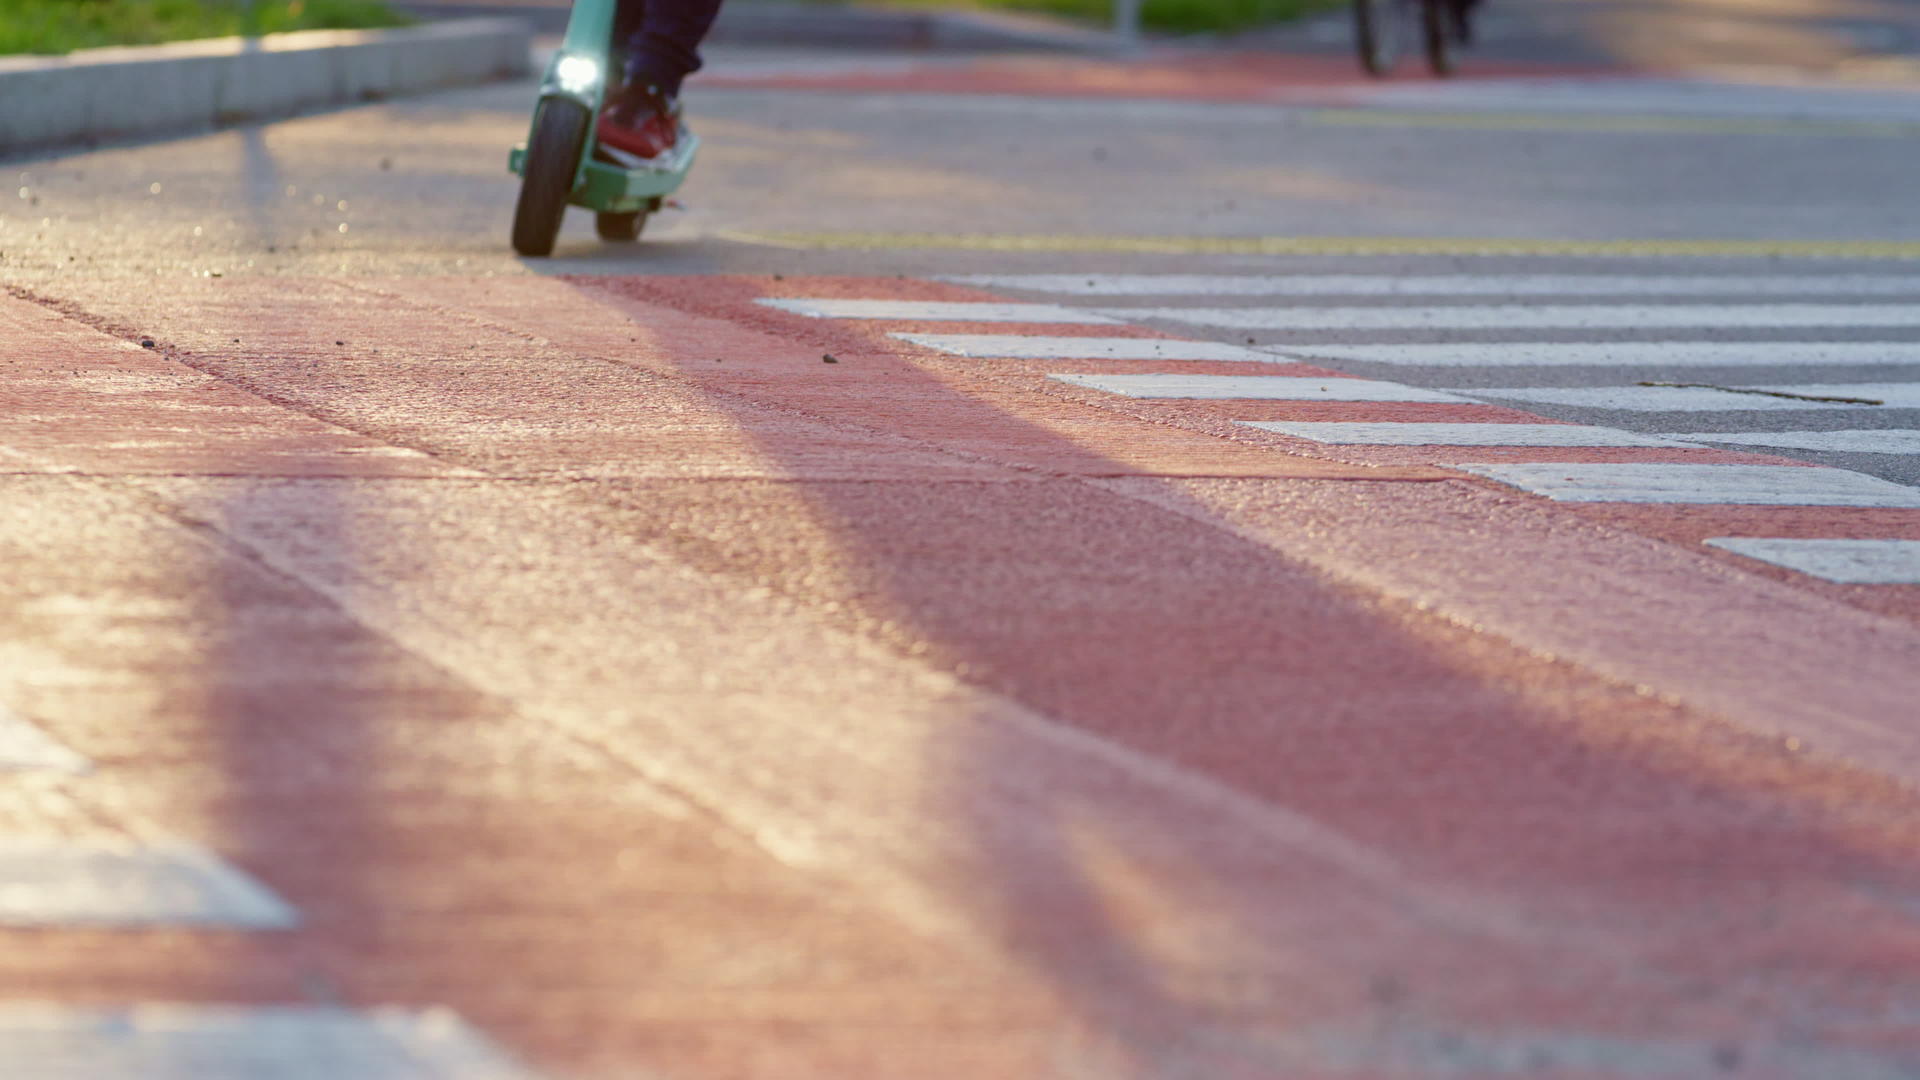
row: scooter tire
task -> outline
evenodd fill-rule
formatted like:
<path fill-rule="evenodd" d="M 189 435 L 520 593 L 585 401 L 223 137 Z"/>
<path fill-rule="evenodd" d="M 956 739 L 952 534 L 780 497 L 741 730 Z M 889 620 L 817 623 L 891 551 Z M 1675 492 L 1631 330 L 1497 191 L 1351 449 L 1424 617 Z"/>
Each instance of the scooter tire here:
<path fill-rule="evenodd" d="M 603 240 L 614 242 L 633 242 L 638 240 L 646 222 L 648 214 L 645 210 L 622 213 L 601 212 L 596 214 L 596 231 Z"/>
<path fill-rule="evenodd" d="M 550 97 L 542 100 L 537 107 L 525 160 L 523 178 L 512 226 L 512 247 L 522 256 L 543 257 L 551 254 L 570 195 L 586 139 L 590 115 L 585 107 L 569 99 Z"/>

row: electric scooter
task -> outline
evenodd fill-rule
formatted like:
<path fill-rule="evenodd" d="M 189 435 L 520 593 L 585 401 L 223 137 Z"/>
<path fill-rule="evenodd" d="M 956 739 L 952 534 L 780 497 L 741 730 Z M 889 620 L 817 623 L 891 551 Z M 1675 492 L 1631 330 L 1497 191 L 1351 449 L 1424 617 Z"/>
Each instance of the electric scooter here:
<path fill-rule="evenodd" d="M 613 42 L 617 0 L 574 0 L 561 46 L 546 68 L 526 144 L 511 150 L 508 167 L 523 178 L 512 226 L 512 247 L 523 256 L 550 256 L 568 203 L 594 210 L 598 235 L 605 240 L 628 243 L 637 240 L 649 215 L 685 180 L 698 148 L 698 139 L 683 129 L 672 157 L 647 168 L 630 169 L 596 158 L 594 127 L 611 85 L 617 87 L 624 58 Z"/>

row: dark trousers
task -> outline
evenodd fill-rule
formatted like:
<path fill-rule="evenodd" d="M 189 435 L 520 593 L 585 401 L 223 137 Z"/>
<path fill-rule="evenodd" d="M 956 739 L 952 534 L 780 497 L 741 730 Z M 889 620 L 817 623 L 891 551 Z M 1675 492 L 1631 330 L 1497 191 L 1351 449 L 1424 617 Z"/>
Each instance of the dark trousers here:
<path fill-rule="evenodd" d="M 721 0 L 620 0 L 616 17 L 614 41 L 626 43 L 626 77 L 629 83 L 650 86 L 668 97 L 677 97 L 685 77 L 702 67 L 698 49 L 719 10 Z"/>

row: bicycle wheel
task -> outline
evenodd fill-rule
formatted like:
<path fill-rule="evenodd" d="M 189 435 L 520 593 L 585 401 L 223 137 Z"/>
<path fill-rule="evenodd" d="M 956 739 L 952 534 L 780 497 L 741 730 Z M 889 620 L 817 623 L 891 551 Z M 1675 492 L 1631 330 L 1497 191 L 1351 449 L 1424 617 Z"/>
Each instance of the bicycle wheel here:
<path fill-rule="evenodd" d="M 1391 72 L 1403 53 L 1406 45 L 1407 0 L 1352 0 L 1356 47 L 1361 66 L 1374 77 L 1383 77 Z"/>
<path fill-rule="evenodd" d="M 1434 75 L 1444 77 L 1452 75 L 1455 69 L 1454 45 L 1460 34 L 1453 0 L 1421 0 L 1421 19 L 1425 50 L 1429 66 Z"/>

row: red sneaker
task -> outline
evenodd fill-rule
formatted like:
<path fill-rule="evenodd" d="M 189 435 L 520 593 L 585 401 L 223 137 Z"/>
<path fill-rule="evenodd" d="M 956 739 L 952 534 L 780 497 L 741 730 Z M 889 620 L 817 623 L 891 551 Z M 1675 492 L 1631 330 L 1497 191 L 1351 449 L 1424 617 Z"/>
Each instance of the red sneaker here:
<path fill-rule="evenodd" d="M 678 144 L 680 121 L 678 105 L 648 90 L 626 94 L 602 111 L 596 127 L 598 147 L 610 160 L 627 168 L 645 168 L 657 166 L 672 156 Z"/>

